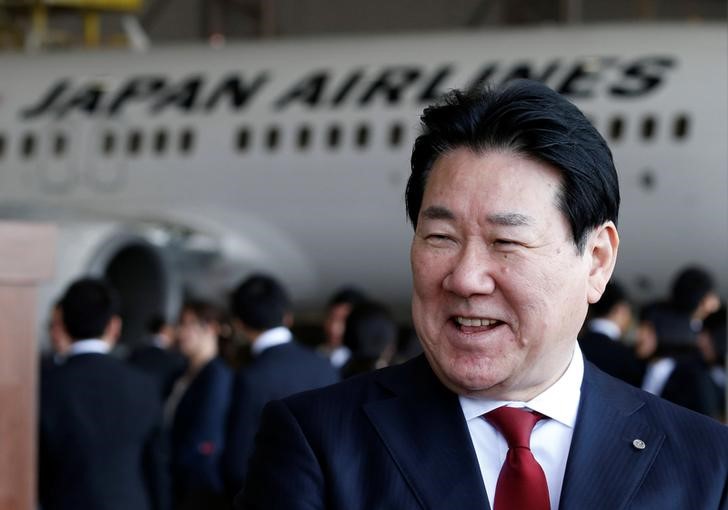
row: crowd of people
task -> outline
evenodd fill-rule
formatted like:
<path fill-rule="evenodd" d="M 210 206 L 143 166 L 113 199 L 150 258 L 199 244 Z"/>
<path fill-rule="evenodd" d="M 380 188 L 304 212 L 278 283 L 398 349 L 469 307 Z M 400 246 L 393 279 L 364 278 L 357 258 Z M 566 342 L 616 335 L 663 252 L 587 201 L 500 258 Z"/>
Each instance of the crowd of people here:
<path fill-rule="evenodd" d="M 679 270 L 672 284 L 670 295 L 663 300 L 645 305 L 639 314 L 634 312 L 634 307 L 624 289 L 617 281 L 609 282 L 600 300 L 590 307 L 588 318 L 579 337 L 580 348 L 587 359 L 609 374 L 644 390 L 697 412 L 725 422 L 726 360 L 726 310 L 715 289 L 712 276 L 703 268 L 692 266 Z"/>
<path fill-rule="evenodd" d="M 73 283 L 52 309 L 49 323 L 50 353 L 42 358 L 39 443 L 39 497 L 43 510 L 91 508 L 96 509 L 182 510 L 230 508 L 233 497 L 242 487 L 260 416 L 266 403 L 295 393 L 332 384 L 341 379 L 388 365 L 397 353 L 398 327 L 385 307 L 353 288 L 344 288 L 332 297 L 326 309 L 322 340 L 317 349 L 296 341 L 291 331 L 293 319 L 286 289 L 274 277 L 256 273 L 245 280 L 231 293 L 229 311 L 207 301 L 187 300 L 174 322 L 157 313 L 148 320 L 148 336 L 123 360 L 113 351 L 121 330 L 119 295 L 106 281 L 87 277 Z"/>

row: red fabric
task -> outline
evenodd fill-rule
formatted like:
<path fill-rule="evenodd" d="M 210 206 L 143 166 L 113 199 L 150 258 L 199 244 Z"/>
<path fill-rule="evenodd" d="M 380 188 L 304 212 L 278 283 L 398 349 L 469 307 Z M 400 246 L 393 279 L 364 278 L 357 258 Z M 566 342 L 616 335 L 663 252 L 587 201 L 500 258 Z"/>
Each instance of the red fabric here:
<path fill-rule="evenodd" d="M 494 510 L 550 510 L 550 503 L 547 483 L 543 470 L 534 457 L 530 449 L 530 438 L 531 432 L 536 423 L 545 416 L 538 413 L 532 413 L 527 410 L 504 406 L 487 413 L 484 417 L 501 432 L 508 444 L 509 450 L 499 475 L 497 483 L 494 501 Z"/>

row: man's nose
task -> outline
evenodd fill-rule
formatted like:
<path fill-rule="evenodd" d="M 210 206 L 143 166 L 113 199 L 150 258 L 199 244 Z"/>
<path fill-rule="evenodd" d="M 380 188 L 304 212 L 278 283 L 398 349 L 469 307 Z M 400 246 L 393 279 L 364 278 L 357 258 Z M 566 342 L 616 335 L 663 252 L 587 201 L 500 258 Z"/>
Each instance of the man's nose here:
<path fill-rule="evenodd" d="M 450 272 L 446 276 L 443 282 L 444 289 L 460 296 L 467 297 L 479 294 L 492 294 L 495 289 L 495 281 L 493 277 L 494 264 L 493 257 L 484 241 L 474 240 L 466 243 L 460 251 Z"/>

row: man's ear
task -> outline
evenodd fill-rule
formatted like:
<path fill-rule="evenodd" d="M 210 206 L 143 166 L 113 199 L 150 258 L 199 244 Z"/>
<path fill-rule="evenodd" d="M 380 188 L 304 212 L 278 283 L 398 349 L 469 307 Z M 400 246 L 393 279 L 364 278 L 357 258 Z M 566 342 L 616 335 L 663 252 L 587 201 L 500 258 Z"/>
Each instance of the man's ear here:
<path fill-rule="evenodd" d="M 103 339 L 107 341 L 111 346 L 114 346 L 120 336 L 122 327 L 122 319 L 118 315 L 114 315 L 110 320 L 103 334 Z"/>
<path fill-rule="evenodd" d="M 293 327 L 294 321 L 294 317 L 292 313 L 287 311 L 284 315 L 283 320 L 283 326 L 287 327 L 289 329 Z"/>
<path fill-rule="evenodd" d="M 608 221 L 593 231 L 589 237 L 586 249 L 590 262 L 590 270 L 588 278 L 587 297 L 590 304 L 597 302 L 600 298 L 613 272 L 617 257 L 619 242 L 619 236 L 616 227 L 612 221 Z"/>

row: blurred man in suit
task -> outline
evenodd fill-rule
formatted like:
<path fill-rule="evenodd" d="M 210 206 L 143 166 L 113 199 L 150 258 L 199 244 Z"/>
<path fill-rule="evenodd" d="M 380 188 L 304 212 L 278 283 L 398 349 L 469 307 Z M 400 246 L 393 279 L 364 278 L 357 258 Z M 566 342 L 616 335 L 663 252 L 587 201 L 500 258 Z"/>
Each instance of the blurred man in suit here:
<path fill-rule="evenodd" d="M 623 343 L 622 339 L 632 321 L 632 309 L 625 292 L 619 283 L 611 281 L 607 285 L 599 301 L 589 307 L 589 317 L 586 326 L 579 339 L 579 345 L 586 359 L 607 373 L 637 387 L 641 385 L 645 370 L 645 362 L 638 359 L 633 349 Z"/>
<path fill-rule="evenodd" d="M 389 365 L 395 353 L 398 331 L 397 325 L 386 308 L 381 304 L 370 301 L 359 303 L 353 307 L 346 320 L 343 343 L 351 353 L 348 361 L 340 370 L 342 378 L 347 378 Z"/>
<path fill-rule="evenodd" d="M 703 335 L 703 321 L 720 307 L 720 301 L 714 287 L 712 276 L 705 270 L 697 266 L 685 267 L 677 274 L 672 286 L 671 298 L 668 302 L 655 304 L 645 312 L 641 328 L 654 334 L 655 350 L 645 376 L 642 388 L 661 397 L 700 413 L 716 417 L 720 415 L 722 397 L 710 374 L 709 359 L 704 358 L 705 353 Z"/>
<path fill-rule="evenodd" d="M 607 143 L 575 106 L 541 83 L 517 80 L 494 90 L 453 91 L 422 115 L 423 132 L 415 142 L 406 194 L 407 211 L 415 230 L 410 254 L 413 277 L 412 317 L 425 355 L 410 362 L 346 380 L 340 384 L 273 402 L 265 410 L 246 485 L 236 502 L 238 509 L 396 509 L 527 510 L 728 508 L 728 430 L 719 423 L 659 399 L 610 376 L 584 360 L 576 340 L 590 304 L 598 301 L 614 269 L 619 241 L 616 225 L 619 203 L 618 179 Z"/>
<path fill-rule="evenodd" d="M 147 344 L 134 350 L 128 359 L 131 364 L 147 373 L 156 381 L 160 395 L 163 400 L 168 397 L 175 382 L 185 370 L 185 360 L 183 356 L 173 349 L 174 339 L 174 327 L 160 314 L 155 314 L 149 320 L 147 324 L 148 337 Z"/>
<path fill-rule="evenodd" d="M 107 354 L 120 334 L 119 302 L 114 291 L 102 281 L 88 278 L 73 283 L 62 297 L 60 308 L 65 328 L 72 341 L 64 364 L 45 374 L 41 382 L 39 444 L 39 499 L 44 510 L 74 510 L 83 509 L 106 510 L 164 510 L 167 504 L 167 484 L 160 439 L 161 429 L 161 402 L 157 393 L 149 391 L 150 382 L 146 375 Z"/>
<path fill-rule="evenodd" d="M 228 429 L 228 442 L 225 454 L 224 465 L 231 493 L 235 493 L 242 487 L 255 434 L 263 408 L 267 402 L 307 390 L 335 383 L 339 379 L 334 368 L 326 359 L 296 342 L 287 326 L 291 323 L 289 298 L 280 283 L 270 276 L 259 274 L 250 277 L 239 285 L 231 297 L 231 309 L 245 337 L 251 342 L 252 362 L 238 373 L 234 385 Z"/>

